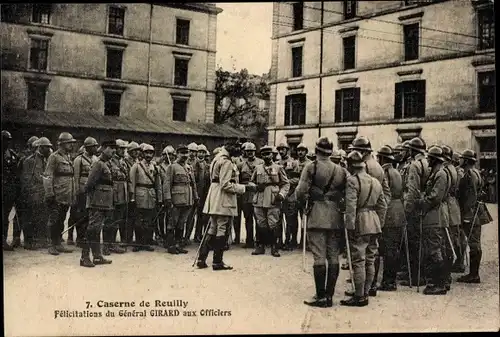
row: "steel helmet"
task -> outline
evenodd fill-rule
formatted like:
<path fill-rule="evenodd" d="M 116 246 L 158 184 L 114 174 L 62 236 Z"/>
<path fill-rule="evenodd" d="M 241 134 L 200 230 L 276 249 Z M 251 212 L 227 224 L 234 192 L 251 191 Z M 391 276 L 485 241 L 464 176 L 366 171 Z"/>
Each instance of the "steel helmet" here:
<path fill-rule="evenodd" d="M 460 157 L 464 159 L 468 159 L 473 161 L 475 162 L 477 161 L 477 157 L 475 151 L 474 151 L 470 149 L 465 149 Z"/>
<path fill-rule="evenodd" d="M 185 144 L 181 144 L 177 147 L 176 152 L 180 152 L 187 151 L 189 150 L 189 146 L 186 146 Z M 197 144 L 196 147 L 197 149 Z M 193 142 L 192 144 L 194 144 Z"/>
<path fill-rule="evenodd" d="M 128 148 L 129 142 L 128 141 L 122 140 L 122 143 L 123 145 L 119 147 L 125 148 Z"/>
<path fill-rule="evenodd" d="M 452 161 L 455 162 L 459 162 L 460 158 L 460 154 L 455 152 L 454 152 L 452 156 Z"/>
<path fill-rule="evenodd" d="M 342 158 L 346 158 L 347 156 L 346 150 L 345 152 L 343 149 L 340 149 L 339 151 Z"/>
<path fill-rule="evenodd" d="M 348 163 L 351 167 L 355 167 L 360 168 L 365 167 L 365 164 L 363 159 L 363 155 L 359 152 L 355 150 L 351 151 L 353 152 L 350 152 L 347 158 Z"/>
<path fill-rule="evenodd" d="M 453 152 L 452 148 L 446 145 L 444 145 L 441 147 L 443 151 L 443 157 L 447 160 L 451 161 L 453 157 L 454 152 Z"/>
<path fill-rule="evenodd" d="M 436 145 L 432 145 L 427 152 L 428 157 L 432 157 L 441 161 L 444 161 L 445 159 L 443 155 L 443 149 L 440 147 Z"/>
<path fill-rule="evenodd" d="M 275 154 L 279 154 L 278 149 L 277 148 L 273 146 L 272 149 L 272 153 Z"/>
<path fill-rule="evenodd" d="M 320 137 L 316 143 L 315 150 L 327 155 L 331 155 L 333 150 L 333 143 L 327 138 L 329 137 Z"/>
<path fill-rule="evenodd" d="M 142 143 L 138 146 L 140 146 L 141 151 L 143 151 L 145 145 L 148 145 L 146 143 Z"/>
<path fill-rule="evenodd" d="M 190 152 L 191 151 L 198 151 L 198 145 L 196 143 L 193 142 L 191 143 L 187 146 L 187 148 Z"/>
<path fill-rule="evenodd" d="M 212 154 L 215 156 L 216 155 L 222 150 L 221 147 L 217 147 L 213 150 Z"/>
<path fill-rule="evenodd" d="M 305 145 L 304 143 L 300 143 L 297 147 L 296 149 L 298 150 L 301 149 L 306 150 L 307 153 L 308 149 Z"/>
<path fill-rule="evenodd" d="M 403 150 L 408 149 L 409 149 L 410 140 L 405 140 L 407 141 L 404 141 L 402 145 L 403 149 Z"/>
<path fill-rule="evenodd" d="M 241 144 L 241 150 L 244 150 L 247 145 L 248 144 L 251 142 L 243 142 L 245 143 Z"/>
<path fill-rule="evenodd" d="M 408 148 L 417 151 L 421 153 L 424 153 L 426 149 L 426 145 L 424 141 L 420 137 L 416 137 L 412 139 L 411 139 L 408 144 Z"/>
<path fill-rule="evenodd" d="M 254 143 L 250 142 L 246 142 L 248 143 L 245 143 L 244 150 L 247 151 L 256 151 L 256 147 Z"/>
<path fill-rule="evenodd" d="M 172 145 L 168 145 L 164 148 L 163 153 L 163 154 L 167 154 L 172 155 L 170 154 L 175 154 L 175 150 Z"/>
<path fill-rule="evenodd" d="M 397 144 L 394 149 L 394 152 L 400 153 L 399 152 L 403 151 L 403 145 L 401 144 Z"/>
<path fill-rule="evenodd" d="M 385 145 L 381 147 L 377 153 L 377 155 L 383 157 L 387 158 L 391 160 L 395 160 L 394 155 L 393 157 L 393 152 L 392 148 L 386 145 Z"/>
<path fill-rule="evenodd" d="M 372 151 L 371 144 L 368 138 L 363 136 L 359 136 L 354 139 L 352 143 L 352 148 L 353 150 L 362 151 Z"/>
<path fill-rule="evenodd" d="M 10 132 L 5 130 L 2 130 L 2 138 L 11 139 L 12 139 L 12 136 Z"/>
<path fill-rule="evenodd" d="M 129 143 L 128 148 L 129 153 L 130 151 L 139 150 L 141 149 L 138 143 L 133 141 Z"/>
<path fill-rule="evenodd" d="M 97 146 L 98 144 L 98 143 L 95 138 L 91 137 L 87 137 L 84 141 L 84 142 L 83 146 L 86 147 Z"/>
<path fill-rule="evenodd" d="M 27 146 L 29 147 L 36 146 L 32 144 L 39 139 L 37 136 L 33 136 L 29 138 L 27 142 Z"/>
<path fill-rule="evenodd" d="M 76 141 L 70 133 L 66 132 L 62 132 L 59 136 L 58 139 L 58 143 L 60 144 L 71 143 L 75 143 Z"/>
<path fill-rule="evenodd" d="M 342 156 L 340 150 L 336 149 L 335 148 L 332 152 L 331 156 L 329 157 L 332 159 L 336 159 L 341 160 L 342 158 Z"/>
<path fill-rule="evenodd" d="M 264 146 L 260 148 L 260 153 L 261 155 L 271 153 L 273 152 L 273 148 L 272 147 L 268 145 L 264 145 Z"/>
<path fill-rule="evenodd" d="M 206 153 L 208 151 L 205 145 L 204 144 L 200 144 L 200 146 L 199 144 L 197 150 L 198 152 L 202 151 Z"/>
<path fill-rule="evenodd" d="M 282 142 L 276 147 L 278 151 L 280 148 L 284 148 L 289 149 L 289 147 L 287 143 Z"/>
<path fill-rule="evenodd" d="M 37 144 L 34 146 L 47 146 L 51 147 L 53 146 L 49 139 L 46 137 L 40 137 L 35 143 Z"/>
<path fill-rule="evenodd" d="M 152 145 L 148 144 L 144 144 L 142 151 L 145 152 L 154 152 L 154 147 Z"/>

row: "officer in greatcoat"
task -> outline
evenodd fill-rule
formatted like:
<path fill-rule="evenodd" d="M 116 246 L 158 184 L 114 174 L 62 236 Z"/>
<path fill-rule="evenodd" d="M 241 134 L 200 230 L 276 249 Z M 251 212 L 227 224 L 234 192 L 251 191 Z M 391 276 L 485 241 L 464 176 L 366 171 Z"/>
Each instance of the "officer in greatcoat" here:
<path fill-rule="evenodd" d="M 97 265 L 112 264 L 111 260 L 105 259 L 102 253 L 100 241 L 100 236 L 105 222 L 113 218 L 113 212 L 114 208 L 113 197 L 114 192 L 111 167 L 109 162 L 114 155 L 117 146 L 115 141 L 104 141 L 101 145 L 102 152 L 97 161 L 93 164 L 89 173 L 88 179 L 84 187 L 86 196 L 86 205 L 89 215 L 89 222 L 84 224 L 85 235 L 82 244 L 82 252 L 80 260 L 80 266 L 87 267 L 93 267 Z M 90 250 L 92 250 L 93 260 L 90 260 Z"/>
<path fill-rule="evenodd" d="M 9 226 L 9 216 L 11 211 L 14 206 L 19 194 L 18 177 L 18 165 L 20 157 L 12 148 L 12 136 L 9 131 L 2 130 L 2 188 L 2 204 L 3 238 L 3 250 L 8 251 L 12 251 L 13 247 L 7 243 L 7 238 Z"/>
<path fill-rule="evenodd" d="M 408 166 L 404 169 L 402 173 L 404 184 L 404 204 L 406 217 L 408 224 L 407 228 L 408 230 L 409 251 L 412 282 L 411 282 L 414 287 L 417 283 L 421 286 L 427 284 L 423 278 L 417 281 L 418 275 L 424 276 L 421 263 L 420 265 L 421 269 L 419 274 L 418 268 L 420 233 L 420 224 L 422 220 L 422 215 L 420 210 L 416 206 L 416 202 L 424 191 L 426 187 L 426 183 L 430 173 L 429 164 L 425 156 L 426 145 L 422 138 L 416 137 L 408 142 L 406 146 L 409 153 Z M 405 279 L 400 285 L 409 286 L 409 280 Z"/>
<path fill-rule="evenodd" d="M 209 163 L 205 160 L 207 155 L 208 151 L 205 145 L 201 144 L 198 146 L 197 159 L 194 168 L 194 178 L 196 182 L 199 200 L 196 211 L 196 221 L 195 234 L 194 241 L 199 244 L 205 231 L 208 224 L 208 217 L 203 214 L 203 208 L 206 197 L 210 183 Z"/>
<path fill-rule="evenodd" d="M 125 238 L 121 238 L 122 242 L 130 246 L 133 244 L 133 240 L 136 221 L 136 213 L 135 202 L 131 202 L 132 198 L 132 187 L 130 177 L 130 170 L 134 164 L 138 162 L 138 156 L 140 151 L 140 147 L 138 143 L 133 141 L 128 144 L 126 156 L 122 160 L 127 169 L 128 175 L 128 187 L 129 199 L 127 213 L 127 218 L 126 233 Z"/>
<path fill-rule="evenodd" d="M 64 223 L 69 207 L 74 204 L 76 197 L 76 188 L 74 182 L 74 167 L 69 155 L 73 145 L 76 141 L 70 133 L 64 132 L 59 135 L 58 142 L 59 148 L 49 156 L 44 176 L 44 182 L 45 198 L 49 211 L 48 227 L 51 241 L 51 245 L 48 250 L 51 255 L 59 255 L 59 252 L 68 253 L 73 251 L 63 246 L 61 242 L 61 234 L 64 229 Z"/>
<path fill-rule="evenodd" d="M 84 152 L 76 157 L 73 162 L 74 170 L 74 178 L 76 193 L 76 202 L 71 206 L 69 224 L 71 226 L 76 225 L 68 231 L 68 245 L 74 245 L 73 236 L 73 228 L 76 227 L 77 237 L 77 246 L 81 246 L 80 244 L 84 235 L 83 231 L 85 227 L 84 222 L 88 222 L 83 218 L 88 215 L 86 207 L 86 202 L 85 187 L 92 164 L 98 160 L 95 154 L 97 150 L 98 144 L 95 138 L 91 137 L 87 137 L 84 141 Z"/>
<path fill-rule="evenodd" d="M 184 145 L 179 145 L 177 149 L 177 158 L 167 169 L 165 182 L 163 182 L 164 198 L 165 207 L 171 211 L 170 223 L 167 230 L 167 251 L 171 254 L 187 253 L 187 250 L 182 248 L 182 244 L 185 224 L 192 209 L 199 201 L 196 184 L 191 168 L 187 163 L 189 156 L 188 148 Z"/>
<path fill-rule="evenodd" d="M 395 159 L 392 149 L 388 146 L 382 146 L 377 154 L 378 160 L 383 169 L 389 185 L 389 190 L 385 197 L 388 204 L 382 235 L 379 239 L 380 248 L 379 246 L 380 255 L 383 259 L 383 277 L 381 285 L 377 290 L 386 291 L 394 291 L 397 289 L 396 282 L 396 274 L 399 269 L 400 257 L 400 245 L 402 238 L 404 227 L 407 225 L 404 211 L 403 200 L 403 183 L 401 175 L 398 170 L 394 167 Z M 375 279 L 379 276 L 376 272 Z"/>
<path fill-rule="evenodd" d="M 244 185 L 239 183 L 238 171 L 236 165 L 231 161 L 231 157 L 236 155 L 239 150 L 239 144 L 229 141 L 221 149 L 211 164 L 210 169 L 210 175 L 211 183 L 204 206 L 203 212 L 210 216 L 209 227 L 205 240 L 201 245 L 199 257 L 197 264 L 198 268 L 207 268 L 206 260 L 211 247 L 214 251 L 212 268 L 216 271 L 234 269 L 230 266 L 223 262 L 224 247 L 226 243 L 226 233 L 233 219 L 237 214 L 237 195 L 241 195 L 245 193 L 246 189 L 255 189 L 255 185 L 250 184 Z"/>
<path fill-rule="evenodd" d="M 196 211 L 196 207 L 193 205 L 190 210 L 187 220 L 184 226 L 184 231 L 182 239 L 182 246 L 186 246 L 191 244 L 190 240 L 191 236 L 194 226 Z M 193 142 L 187 146 L 188 150 L 188 158 L 186 162 L 188 171 L 194 175 L 194 167 L 197 161 L 198 145 Z"/>
<path fill-rule="evenodd" d="M 162 188 L 164 188 L 167 177 L 167 169 L 170 164 L 175 160 L 175 150 L 170 144 L 163 149 L 161 159 L 158 164 L 157 167 L 159 171 L 162 183 Z M 168 221 L 170 221 L 170 210 L 165 209 L 162 216 L 161 214 L 158 220 L 159 224 L 159 235 L 163 243 L 164 248 L 168 248 L 166 238 L 167 229 L 168 225 Z M 163 193 L 164 198 L 166 193 Z"/>
<path fill-rule="evenodd" d="M 347 176 L 346 171 L 339 165 L 332 162 L 328 157 L 332 154 L 333 144 L 326 136 L 317 141 L 315 150 L 316 160 L 305 165 L 295 192 L 298 201 L 305 204 L 307 198 L 308 203 L 307 216 L 307 241 L 312 252 L 314 260 L 313 268 L 316 293 L 311 300 L 303 301 L 307 305 L 317 307 L 331 307 L 336 284 L 339 273 L 339 253 L 343 234 L 341 221 Z"/>
<path fill-rule="evenodd" d="M 259 240 L 259 244 L 252 255 L 260 255 L 265 254 L 265 245 L 271 245 L 271 254 L 275 257 L 280 257 L 279 250 L 279 241 L 282 236 L 282 229 L 279 225 L 279 219 L 281 212 L 282 203 L 288 194 L 290 188 L 290 184 L 285 171 L 281 165 L 272 162 L 272 148 L 269 146 L 264 146 L 259 150 L 264 163 L 256 166 L 250 181 L 257 186 L 257 191 L 254 196 L 253 201 L 254 211 L 257 223 L 257 229 Z"/>
<path fill-rule="evenodd" d="M 255 241 L 258 243 L 260 238 L 258 236 L 254 242 L 254 207 L 253 205 L 254 191 L 247 190 L 241 197 L 241 205 L 245 221 L 246 233 L 246 242 L 243 248 L 254 248 Z M 237 166 L 240 174 L 240 182 L 245 185 L 249 183 L 255 169 L 259 165 L 264 164 L 263 160 L 255 157 L 256 147 L 254 143 L 248 142 L 244 144 L 243 150 L 245 154 L 245 156 Z"/>
<path fill-rule="evenodd" d="M 377 179 L 366 173 L 365 169 L 366 165 L 362 154 L 355 150 L 348 154 L 348 165 L 352 175 L 347 178 L 346 195 L 345 200 L 346 204 L 346 208 L 344 220 L 344 225 L 348 232 L 348 242 L 352 256 L 351 255 L 353 270 L 355 292 L 350 299 L 341 301 L 340 305 L 360 307 L 368 305 L 368 300 L 369 292 L 372 286 L 375 273 L 374 261 L 378 250 L 378 238 L 382 230 L 385 219 L 387 208 L 386 198 L 383 192 L 382 185 Z"/>
<path fill-rule="evenodd" d="M 307 147 L 306 147 L 304 143 L 301 143 L 296 147 L 298 160 L 297 158 L 299 178 L 304 169 L 306 165 L 312 162 L 307 156 L 309 151 Z M 297 245 L 297 231 L 293 231 L 291 239 L 291 243 L 290 248 L 293 249 L 302 247 L 303 243 L 303 230 L 301 229 L 301 238 L 299 243 Z M 304 201 L 297 201 L 297 205 L 298 215 L 301 221 L 302 221 L 305 210 L 305 205 Z M 301 228 L 303 229 L 303 224 L 301 224 Z"/>
<path fill-rule="evenodd" d="M 422 216 L 422 244 L 423 256 L 421 256 L 421 265 L 424 266 L 424 274 L 428 281 L 426 287 L 422 293 L 426 295 L 443 295 L 447 293 L 446 287 L 448 274 L 446 268 L 446 257 L 444 249 L 447 241 L 447 235 L 445 230 L 448 220 L 448 206 L 446 200 L 450 186 L 450 183 L 446 173 L 443 168 L 443 163 L 445 159 L 443 156 L 443 150 L 437 146 L 431 146 L 427 152 L 428 161 L 430 169 L 430 173 L 426 182 L 423 192 L 423 196 L 415 200 L 415 208 L 421 212 Z"/>
<path fill-rule="evenodd" d="M 21 187 L 21 193 L 24 197 L 26 207 L 23 211 L 24 235 L 24 248 L 30 250 L 35 250 L 38 248 L 46 247 L 47 237 L 46 225 L 48 218 L 48 211 L 44 201 L 44 194 L 43 175 L 50 152 L 51 143 L 45 136 L 33 142 L 36 149 L 35 153 L 29 156 L 22 162 L 20 179 Z"/>
<path fill-rule="evenodd" d="M 154 154 L 154 147 L 148 144 L 144 144 L 142 153 L 144 158 L 133 165 L 130 171 L 131 189 L 131 202 L 135 202 L 136 214 L 136 225 L 135 227 L 136 241 L 133 251 L 137 252 L 141 250 L 150 251 L 155 251 L 150 245 L 153 241 L 155 209 L 157 207 L 161 208 L 163 201 L 161 178 L 157 168 L 152 162 Z"/>

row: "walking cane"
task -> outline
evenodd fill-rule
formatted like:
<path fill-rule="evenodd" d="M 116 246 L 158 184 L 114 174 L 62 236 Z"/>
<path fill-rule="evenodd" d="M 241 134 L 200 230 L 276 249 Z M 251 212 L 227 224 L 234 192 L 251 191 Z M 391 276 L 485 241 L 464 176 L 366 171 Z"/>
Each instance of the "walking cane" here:
<path fill-rule="evenodd" d="M 453 246 L 453 243 L 450 236 L 448 228 L 445 227 L 445 231 L 448 239 L 449 244 L 450 244 L 453 256 L 453 262 L 454 264 L 457 259 L 457 256 Z"/>
<path fill-rule="evenodd" d="M 419 239 L 419 251 L 418 262 L 417 281 L 417 291 L 419 294 L 420 281 L 421 273 L 421 269 L 422 249 L 422 230 L 423 232 L 422 225 L 423 227 L 422 220 L 422 216 L 424 215 L 420 215 L 419 232 L 420 232 Z"/>
<path fill-rule="evenodd" d="M 466 266 L 469 267 L 470 259 L 470 251 L 469 242 L 469 238 L 472 234 L 479 208 L 479 203 L 478 201 L 478 205 L 476 208 L 473 219 L 471 224 L 471 228 L 468 235 L 466 235 L 465 240 L 466 238 L 466 252 L 465 256 L 466 262 Z M 464 230 L 464 234 L 465 236 L 465 232 Z M 469 248 L 468 251 L 467 248 L 468 248 Z"/>
<path fill-rule="evenodd" d="M 192 267 L 194 267 L 198 259 L 201 248 L 204 243 L 210 226 L 208 225 L 207 225 L 203 235 L 202 239 L 198 248 L 196 254 L 194 261 L 192 265 Z M 209 221 L 211 221 L 210 219 Z"/>
<path fill-rule="evenodd" d="M 406 225 L 405 226 L 403 229 L 404 240 L 405 244 L 406 255 L 407 265 L 409 280 L 409 287 L 412 288 L 412 280 L 411 269 L 409 253 L 409 245 L 407 229 L 408 223 L 406 219 L 406 215 L 404 212 L 404 217 Z"/>
<path fill-rule="evenodd" d="M 350 276 L 352 288 L 354 293 L 356 292 L 355 284 L 354 282 L 353 269 L 352 264 L 350 247 L 349 243 L 348 232 L 346 228 L 344 228 L 345 240 L 346 241 L 347 257 L 349 269 Z"/>
<path fill-rule="evenodd" d="M 302 237 L 303 244 L 302 257 L 303 267 L 303 271 L 307 273 L 306 266 L 306 244 L 307 224 L 307 215 L 308 201 L 306 201 L 306 204 L 302 215 L 302 219 L 303 235 L 302 233 L 303 239 Z"/>
<path fill-rule="evenodd" d="M 65 234 L 67 232 L 71 229 L 75 227 L 76 227 L 76 225 L 81 223 L 82 222 L 86 220 L 89 220 L 89 216 L 87 215 L 85 216 L 84 216 L 76 221 L 73 225 L 69 226 L 68 227 L 68 228 L 61 233 L 61 235 Z"/>

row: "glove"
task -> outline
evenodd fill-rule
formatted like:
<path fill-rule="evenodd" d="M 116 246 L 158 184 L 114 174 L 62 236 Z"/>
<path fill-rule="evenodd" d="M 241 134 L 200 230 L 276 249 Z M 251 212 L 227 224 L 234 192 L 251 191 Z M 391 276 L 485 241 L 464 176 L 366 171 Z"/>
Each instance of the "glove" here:
<path fill-rule="evenodd" d="M 165 203 L 166 208 L 169 209 L 173 207 L 173 204 L 171 200 L 166 200 Z"/>
<path fill-rule="evenodd" d="M 257 185 L 252 182 L 248 182 L 250 183 L 246 184 L 246 190 L 249 191 L 256 191 L 257 189 Z"/>
<path fill-rule="evenodd" d="M 55 196 L 50 196 L 52 197 L 47 197 L 46 200 L 46 204 L 49 206 L 51 206 L 55 204 L 56 202 Z"/>
<path fill-rule="evenodd" d="M 265 188 L 266 188 L 266 184 L 258 184 L 256 188 L 257 191 L 260 192 L 264 192 Z"/>
<path fill-rule="evenodd" d="M 281 202 L 285 199 L 282 195 L 278 193 L 275 200 L 277 201 L 275 202 Z"/>

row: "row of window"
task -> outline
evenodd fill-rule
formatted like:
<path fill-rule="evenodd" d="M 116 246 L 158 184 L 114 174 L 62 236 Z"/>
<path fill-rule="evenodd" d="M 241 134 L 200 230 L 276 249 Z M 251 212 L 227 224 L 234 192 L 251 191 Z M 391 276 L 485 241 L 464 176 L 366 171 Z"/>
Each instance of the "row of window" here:
<path fill-rule="evenodd" d="M 108 34 L 123 36 L 124 35 L 125 21 L 125 8 L 114 6 L 108 6 L 108 25 L 107 29 Z M 33 4 L 31 20 L 33 23 L 50 24 L 52 8 L 52 4 Z M 190 25 L 190 20 L 176 18 L 176 44 L 189 45 Z M 7 8 L 2 11 L 2 21 L 8 21 L 9 13 L 5 12 L 9 9 Z"/>
<path fill-rule="evenodd" d="M 417 118 L 421 118 L 425 117 L 426 88 L 426 80 L 401 81 L 395 84 L 394 119 Z M 335 123 L 346 122 L 360 122 L 360 87 L 339 89 L 335 91 Z M 496 84 L 495 71 L 479 72 L 478 74 L 479 113 L 495 112 L 496 104 L 495 96 Z M 284 124 L 285 126 L 306 124 L 306 94 L 293 94 L 285 96 Z"/>
<path fill-rule="evenodd" d="M 29 82 L 27 86 L 27 109 L 32 110 L 37 110 L 42 111 L 46 109 L 46 96 L 48 85 L 44 83 Z M 104 116 L 120 116 L 122 93 L 119 93 L 111 91 L 104 91 Z M 182 99 L 177 99 L 173 98 L 172 113 L 172 119 L 175 121 L 186 121 L 188 105 L 188 100 Z"/>
<path fill-rule="evenodd" d="M 31 38 L 30 61 L 29 65 L 30 69 L 40 71 L 47 71 L 48 60 L 49 40 L 45 39 Z M 121 79 L 122 75 L 122 66 L 124 49 L 107 48 L 106 61 L 106 78 Z M 181 86 L 187 86 L 188 80 L 188 66 L 189 60 L 177 58 L 174 57 L 174 85 Z"/>

